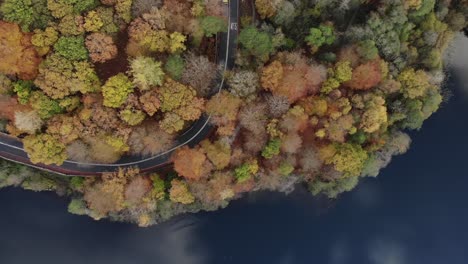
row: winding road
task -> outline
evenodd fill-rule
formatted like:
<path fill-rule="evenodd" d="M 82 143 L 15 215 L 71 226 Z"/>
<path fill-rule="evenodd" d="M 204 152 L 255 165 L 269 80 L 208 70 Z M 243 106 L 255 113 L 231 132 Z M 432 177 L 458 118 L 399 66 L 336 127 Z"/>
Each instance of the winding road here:
<path fill-rule="evenodd" d="M 205 115 L 198 120 L 184 133 L 178 137 L 174 145 L 171 149 L 150 157 L 128 155 L 123 157 L 115 163 L 111 164 L 89 163 L 85 163 L 67 160 L 60 166 L 56 165 L 34 164 L 31 162 L 23 148 L 23 144 L 16 138 L 4 133 L 0 133 L 0 157 L 7 160 L 43 170 L 67 176 L 94 176 L 99 175 L 105 172 L 115 171 L 116 168 L 137 167 L 144 172 L 156 169 L 170 163 L 170 158 L 172 153 L 179 148 L 186 145 L 190 146 L 194 146 L 207 137 L 212 128 L 210 124 L 210 120 L 211 116 Z M 222 66 L 224 71 L 231 69 L 234 65 L 235 54 L 237 49 L 237 36 L 238 34 L 237 25 L 239 18 L 239 0 L 229 0 L 228 9 L 228 28 L 227 32 L 218 34 L 218 50 L 217 63 Z M 215 96 L 225 87 L 224 73 L 222 76 L 217 87 Z"/>

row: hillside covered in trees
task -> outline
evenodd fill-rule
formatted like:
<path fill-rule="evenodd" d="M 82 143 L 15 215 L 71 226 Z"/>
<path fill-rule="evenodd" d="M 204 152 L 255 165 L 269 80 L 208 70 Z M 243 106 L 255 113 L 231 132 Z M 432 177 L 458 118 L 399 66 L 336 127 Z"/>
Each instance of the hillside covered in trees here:
<path fill-rule="evenodd" d="M 40 172 L 4 161 L 1 165 L 0 188 L 12 185 L 35 191 L 48 190 L 70 197 L 69 212 L 99 219 L 108 217 L 113 220 L 134 222 L 141 226 L 156 224 L 180 213 L 222 208 L 246 192 L 265 190 L 289 192 L 298 184 L 306 185 L 313 195 L 322 194 L 332 198 L 355 187 L 362 177 L 375 176 L 391 161 L 392 156 L 405 153 L 411 141 L 406 131 L 420 129 L 424 122 L 448 99 L 450 92 L 444 89 L 444 56 L 454 35 L 466 28 L 468 19 L 468 2 L 464 0 L 265 0 L 240 1 L 239 42 L 233 71 L 222 73 L 216 62 L 217 34 L 227 30 L 227 5 L 217 0 L 2 0 L 0 9 L 0 115 L 3 131 L 20 139 L 32 162 L 59 165 L 67 159 L 83 162 L 114 163 L 125 155 L 152 156 L 172 148 L 175 139 L 203 115 L 209 116 L 214 131 L 196 147 L 179 147 L 170 158 L 174 165 L 153 173 L 142 173 L 137 169 L 123 169 L 97 177 L 64 177 Z M 226 89 L 215 95 L 213 91 L 220 74 L 224 74 Z"/>

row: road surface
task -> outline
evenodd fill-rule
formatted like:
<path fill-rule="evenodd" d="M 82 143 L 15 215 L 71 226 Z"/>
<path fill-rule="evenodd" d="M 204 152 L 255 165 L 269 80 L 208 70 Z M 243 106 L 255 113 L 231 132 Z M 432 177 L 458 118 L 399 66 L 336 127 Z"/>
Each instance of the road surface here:
<path fill-rule="evenodd" d="M 194 146 L 207 137 L 212 128 L 210 124 L 210 116 L 204 115 L 198 120 L 184 133 L 178 137 L 173 147 L 168 150 L 151 157 L 135 156 L 124 156 L 118 162 L 111 164 L 89 163 L 85 163 L 67 160 L 61 166 L 55 165 L 33 164 L 29 159 L 27 154 L 24 150 L 22 144 L 19 140 L 4 133 L 0 133 L 0 157 L 11 161 L 47 171 L 68 176 L 95 176 L 107 172 L 115 171 L 116 168 L 137 167 L 142 171 L 150 171 L 161 167 L 170 163 L 171 154 L 177 149 L 185 145 Z M 234 65 L 235 54 L 237 49 L 237 25 L 239 18 L 238 10 L 239 4 L 239 0 L 230 0 L 228 7 L 228 28 L 227 32 L 219 34 L 218 39 L 219 40 L 217 62 L 222 65 L 224 71 L 231 69 Z M 224 74 L 223 74 L 216 89 L 215 94 L 219 93 L 225 85 Z"/>

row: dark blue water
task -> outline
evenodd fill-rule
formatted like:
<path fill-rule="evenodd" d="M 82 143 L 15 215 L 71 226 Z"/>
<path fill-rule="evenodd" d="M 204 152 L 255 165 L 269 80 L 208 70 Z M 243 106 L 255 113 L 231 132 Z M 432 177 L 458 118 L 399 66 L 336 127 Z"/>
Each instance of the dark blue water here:
<path fill-rule="evenodd" d="M 316 200 L 301 189 L 288 196 L 272 193 L 253 194 L 234 202 L 226 209 L 214 212 L 179 217 L 159 226 L 143 229 L 125 224 L 111 223 L 104 221 L 96 222 L 86 217 L 70 215 L 66 211 L 67 202 L 53 194 L 28 192 L 13 188 L 0 190 L 0 264 L 44 263 L 53 264 L 98 263 L 213 264 L 223 263 L 246 264 L 287 264 L 291 263 L 372 264 L 468 264 L 468 121 L 468 97 L 460 91 L 461 84 L 451 79 L 451 87 L 455 95 L 450 102 L 446 105 L 426 123 L 421 131 L 413 134 L 413 145 L 408 153 L 394 159 L 390 166 L 377 178 L 369 178 L 362 182 L 356 190 L 340 197 L 338 201 Z"/>

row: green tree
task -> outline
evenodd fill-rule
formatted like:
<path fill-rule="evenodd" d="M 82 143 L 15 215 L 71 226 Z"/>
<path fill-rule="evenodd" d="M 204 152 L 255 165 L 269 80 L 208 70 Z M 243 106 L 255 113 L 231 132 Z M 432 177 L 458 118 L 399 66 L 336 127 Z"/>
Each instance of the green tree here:
<path fill-rule="evenodd" d="M 415 99 L 408 99 L 405 103 L 405 114 L 403 119 L 402 120 L 401 127 L 405 129 L 420 129 L 424 121 L 424 116 L 422 110 L 423 103 L 419 100 Z"/>
<path fill-rule="evenodd" d="M 443 66 L 442 55 L 441 51 L 438 49 L 430 49 L 425 55 L 424 53 L 424 57 L 421 62 L 424 66 L 430 69 L 442 69 Z"/>
<path fill-rule="evenodd" d="M 13 91 L 17 94 L 18 98 L 18 101 L 22 104 L 26 104 L 29 102 L 29 98 L 32 90 L 33 84 L 33 82 L 31 81 L 27 81 L 19 80 L 13 84 Z"/>
<path fill-rule="evenodd" d="M 75 36 L 77 37 L 71 36 L 73 37 L 60 37 L 54 45 L 54 50 L 60 55 L 70 60 L 86 60 L 88 57 L 88 52 L 85 46 L 84 37 L 82 36 Z"/>
<path fill-rule="evenodd" d="M 47 8 L 47 0 L 4 0 L 0 7 L 0 12 L 4 20 L 10 22 L 15 23 L 20 25 L 23 31 L 29 31 L 36 28 L 43 29 L 46 27 L 51 18 L 49 10 Z"/>
<path fill-rule="evenodd" d="M 378 50 L 374 41 L 372 40 L 364 40 L 360 42 L 359 41 L 357 48 L 357 50 L 360 56 L 366 60 L 372 60 L 378 57 Z"/>
<path fill-rule="evenodd" d="M 55 18 L 61 18 L 67 15 L 71 15 L 72 14 L 77 15 L 83 12 L 91 10 L 95 8 L 99 3 L 95 0 L 47 0 L 47 6 L 50 11 Z"/>
<path fill-rule="evenodd" d="M 226 22 L 222 19 L 214 16 L 206 16 L 201 19 L 200 24 L 200 25 L 204 32 L 206 37 L 211 37 L 215 35 L 220 32 L 224 32 L 228 29 L 227 28 Z"/>
<path fill-rule="evenodd" d="M 274 50 L 272 39 L 271 35 L 265 32 L 259 30 L 253 26 L 249 26 L 241 31 L 239 35 L 238 41 L 247 52 L 263 61 L 267 61 L 270 55 Z"/>
<path fill-rule="evenodd" d="M 35 30 L 33 35 L 31 39 L 31 43 L 35 46 L 37 51 L 38 51 L 39 55 L 44 55 L 48 53 L 50 49 L 50 48 L 58 39 L 58 32 L 52 27 L 48 27 L 44 29 L 46 30 Z"/>
<path fill-rule="evenodd" d="M 280 174 L 284 176 L 287 176 L 291 174 L 294 170 L 295 169 L 294 166 L 287 162 L 282 162 L 278 169 Z"/>
<path fill-rule="evenodd" d="M 420 7 L 411 13 L 410 12 L 409 17 L 413 19 L 417 19 L 426 15 L 432 11 L 433 10 L 436 3 L 436 0 L 422 0 L 422 3 Z"/>
<path fill-rule="evenodd" d="M 256 160 L 252 161 L 249 161 L 236 168 L 234 171 L 234 174 L 237 180 L 237 182 L 241 183 L 249 180 L 257 173 L 259 168 L 258 164 Z"/>
<path fill-rule="evenodd" d="M 102 88 L 102 93 L 104 98 L 103 102 L 104 106 L 116 108 L 120 107 L 125 101 L 130 93 L 133 92 L 133 85 L 127 76 L 122 73 L 116 75 L 109 78 Z"/>
<path fill-rule="evenodd" d="M 316 52 L 321 46 L 326 45 L 330 45 L 334 43 L 336 38 L 335 35 L 334 31 L 334 27 L 331 25 L 320 24 L 319 27 L 314 28 L 316 27 L 311 28 L 308 36 L 306 36 L 305 40 L 307 41 L 308 45 L 312 47 L 312 52 Z"/>
<path fill-rule="evenodd" d="M 84 186 L 84 179 L 83 177 L 75 176 L 71 178 L 70 182 L 70 186 L 72 190 L 79 191 L 81 192 Z"/>
<path fill-rule="evenodd" d="M 166 193 L 165 192 L 166 188 L 164 180 L 157 174 L 154 174 L 150 175 L 150 179 L 151 179 L 153 184 L 152 185 L 153 187 L 151 191 L 151 197 L 153 197 L 157 200 L 161 200 L 165 198 Z"/>
<path fill-rule="evenodd" d="M 29 176 L 22 182 L 21 187 L 26 190 L 29 190 L 37 192 L 42 191 L 52 191 L 57 190 L 58 185 L 56 179 L 51 177 L 47 177 L 46 175 L 42 175 L 38 173 Z"/>
<path fill-rule="evenodd" d="M 309 190 L 313 195 L 317 195 L 321 193 L 332 199 L 337 198 L 338 195 L 344 192 L 350 191 L 357 185 L 359 181 L 359 177 L 349 177 L 326 182 L 319 179 L 314 181 L 309 184 Z"/>
<path fill-rule="evenodd" d="M 164 68 L 166 71 L 170 76 L 172 78 L 175 80 L 179 80 L 181 77 L 184 70 L 185 64 L 184 60 L 182 59 L 180 55 L 171 55 L 166 62 Z"/>
<path fill-rule="evenodd" d="M 132 126 L 134 126 L 140 124 L 144 120 L 146 116 L 144 112 L 140 110 L 138 110 L 126 108 L 118 113 L 120 114 L 120 118 L 128 124 Z"/>
<path fill-rule="evenodd" d="M 72 214 L 79 215 L 85 215 L 87 210 L 86 202 L 81 199 L 72 199 L 69 204 L 68 207 L 68 212 Z"/>
<path fill-rule="evenodd" d="M 351 80 L 353 72 L 349 61 L 341 61 L 337 63 L 336 63 L 334 67 L 335 68 L 329 68 L 328 71 L 328 79 L 322 84 L 321 91 L 323 93 L 329 93 L 340 86 L 342 83 Z"/>
<path fill-rule="evenodd" d="M 423 99 L 423 104 L 422 111 L 426 119 L 430 117 L 432 114 L 438 110 L 443 100 L 443 98 L 440 92 L 440 88 L 439 88 L 435 86 L 431 86 L 428 90 L 426 95 Z"/>
<path fill-rule="evenodd" d="M 376 45 L 379 49 L 380 54 L 388 61 L 394 62 L 396 59 L 400 58 L 402 43 L 409 34 L 411 28 L 409 23 L 407 23 L 407 16 L 403 15 L 406 13 L 402 5 L 389 5 L 386 9 L 382 9 L 383 13 L 372 12 L 367 22 L 366 31 L 370 30 L 369 35 L 365 35 L 364 38 L 371 37 L 373 41 L 375 41 Z M 404 67 L 405 61 L 399 63 L 398 68 Z"/>
<path fill-rule="evenodd" d="M 278 138 L 277 138 L 270 140 L 268 143 L 262 151 L 261 155 L 265 158 L 267 159 L 271 159 L 274 156 L 279 155 L 280 151 L 281 144 L 281 140 Z"/>
<path fill-rule="evenodd" d="M 273 19 L 276 25 L 288 25 L 294 20 L 298 13 L 295 4 L 294 4 L 290 1 L 283 1 L 276 11 L 277 12 Z"/>
<path fill-rule="evenodd" d="M 132 15 L 131 11 L 132 3 L 133 0 L 116 0 L 115 8 L 117 16 L 127 23 L 130 23 L 132 19 Z"/>
<path fill-rule="evenodd" d="M 69 96 L 59 100 L 59 104 L 61 108 L 65 110 L 67 112 L 71 112 L 79 107 L 81 103 L 80 97 L 78 96 Z"/>
<path fill-rule="evenodd" d="M 63 110 L 60 106 L 59 102 L 56 101 L 51 99 L 43 93 L 39 91 L 32 91 L 29 100 L 29 102 L 33 109 L 35 109 L 39 115 L 42 119 L 48 119 L 57 114 L 61 113 Z"/>
<path fill-rule="evenodd" d="M 407 99 L 404 104 L 405 110 L 405 115 L 401 123 L 402 128 L 413 129 L 420 129 L 424 121 L 432 115 L 439 107 L 443 100 L 438 87 L 434 86 L 430 86 L 426 92 L 426 95 L 423 97 L 415 99 Z"/>
<path fill-rule="evenodd" d="M 119 30 L 118 26 L 114 20 L 114 9 L 111 7 L 104 7 L 102 6 L 95 9 L 99 17 L 103 23 L 103 25 L 100 30 L 100 31 L 108 34 L 112 34 L 118 32 Z"/>

